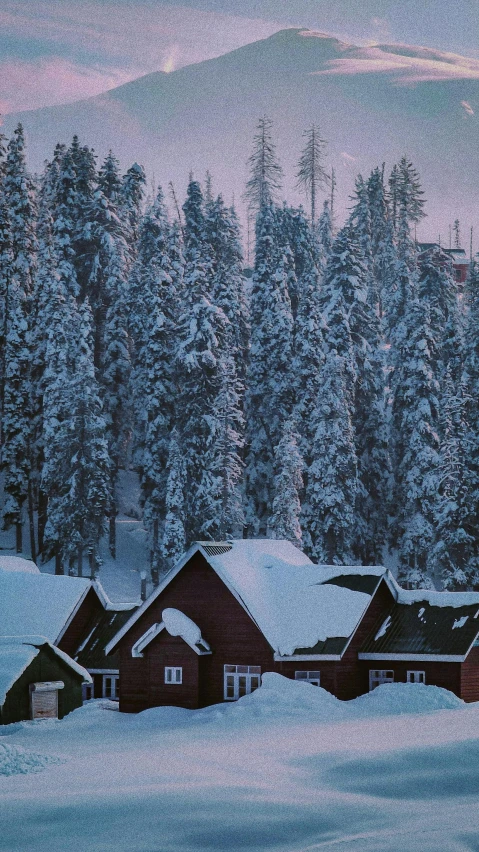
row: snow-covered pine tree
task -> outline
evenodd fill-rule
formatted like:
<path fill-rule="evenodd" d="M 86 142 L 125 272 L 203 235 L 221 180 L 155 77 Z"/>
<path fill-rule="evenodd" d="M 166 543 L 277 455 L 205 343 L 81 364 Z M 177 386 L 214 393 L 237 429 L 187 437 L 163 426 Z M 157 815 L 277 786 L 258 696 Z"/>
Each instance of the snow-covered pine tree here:
<path fill-rule="evenodd" d="M 218 403 L 225 379 L 225 343 L 228 321 L 224 313 L 212 300 L 212 276 L 211 251 L 207 238 L 201 189 L 197 181 L 191 180 L 188 187 L 187 199 L 183 207 L 185 218 L 185 297 L 178 326 L 178 347 L 175 358 L 177 395 L 176 422 L 178 427 L 180 450 L 185 462 L 186 474 L 186 487 L 185 530 L 187 542 L 200 538 L 214 538 L 221 509 L 222 483 L 218 468 L 218 439 L 221 435 L 221 423 L 224 417 Z"/>
<path fill-rule="evenodd" d="M 439 443 L 439 385 L 433 368 L 437 361 L 437 345 L 431 330 L 429 305 L 424 301 L 414 300 L 409 306 L 405 320 L 406 335 L 398 357 L 397 365 L 392 378 L 393 466 L 395 478 L 393 496 L 396 517 L 393 532 L 393 544 L 397 541 L 401 566 L 399 576 L 401 582 L 412 588 L 431 587 L 431 582 L 427 570 L 428 560 L 434 541 L 434 507 L 438 487 Z"/>
<path fill-rule="evenodd" d="M 464 388 L 466 429 L 465 446 L 464 477 L 465 505 L 468 511 L 467 519 L 464 523 L 465 529 L 474 542 L 473 552 L 468 573 L 468 586 L 474 588 L 479 587 L 479 569 L 478 565 L 479 551 L 478 545 L 479 539 L 479 263 L 472 261 L 464 294 L 466 306 L 465 351 L 463 383 Z"/>
<path fill-rule="evenodd" d="M 136 248 L 139 236 L 139 230 L 142 213 L 142 208 L 144 192 L 144 188 L 146 184 L 146 176 L 143 167 L 135 162 L 128 170 L 123 177 L 121 182 L 120 203 L 126 227 L 128 248 L 130 258 L 133 261 L 136 255 Z"/>
<path fill-rule="evenodd" d="M 6 530 L 14 525 L 16 530 L 16 552 L 22 552 L 22 510 L 29 493 L 31 473 L 31 443 L 32 439 L 31 420 L 32 389 L 30 378 L 31 353 L 29 333 L 29 301 L 17 275 L 12 275 L 8 287 L 8 310 L 5 346 L 5 366 L 2 433 L 3 446 L 1 468 L 4 475 L 4 494 L 3 525 Z"/>
<path fill-rule="evenodd" d="M 243 261 L 238 220 L 233 209 L 227 209 L 221 196 L 208 204 L 205 223 L 207 239 L 211 250 L 212 276 L 212 292 L 214 301 L 224 312 L 229 322 L 227 329 L 227 352 L 234 358 L 237 377 L 244 384 L 248 356 L 249 338 L 249 314 L 245 288 L 245 279 L 243 273 Z"/>
<path fill-rule="evenodd" d="M 161 552 L 163 564 L 167 571 L 177 562 L 186 549 L 185 522 L 185 465 L 179 449 L 177 431 L 174 427 L 171 435 L 167 465 L 168 476 L 166 489 L 165 506 L 166 510 Z M 155 565 L 153 571 L 158 572 L 159 566 Z"/>
<path fill-rule="evenodd" d="M 165 398 L 156 387 L 155 375 L 161 384 L 169 374 L 167 384 L 171 384 L 173 353 L 173 332 L 182 295 L 170 256 L 171 232 L 161 186 L 153 203 L 148 207 L 140 224 L 137 257 L 129 275 L 128 306 L 128 324 L 132 353 L 132 376 L 131 380 L 134 420 L 132 458 L 142 477 L 144 465 L 145 438 L 149 422 L 155 419 L 154 410 L 172 409 L 171 393 Z M 180 253 L 177 259 L 181 273 L 183 261 Z M 145 488 L 143 500 L 147 496 Z"/>
<path fill-rule="evenodd" d="M 269 204 L 273 201 L 277 200 L 278 194 L 282 187 L 283 172 L 276 155 L 276 149 L 272 137 L 272 120 L 264 116 L 258 122 L 256 135 L 253 140 L 253 151 L 248 160 L 248 164 L 250 172 L 250 177 L 246 185 L 245 198 L 250 209 L 258 211 L 264 206 Z"/>
<path fill-rule="evenodd" d="M 127 283 L 128 253 L 124 226 L 121 216 L 121 182 L 116 159 L 110 151 L 99 171 L 97 187 L 90 206 L 90 224 L 91 246 L 93 252 L 89 285 L 94 323 L 94 356 L 99 378 L 110 460 L 110 552 L 115 556 L 116 544 L 115 519 L 117 511 L 115 489 L 118 470 L 125 460 L 125 454 L 131 419 L 129 400 L 130 355 L 127 331 Z"/>
<path fill-rule="evenodd" d="M 328 186 L 330 179 L 323 165 L 326 149 L 326 142 L 321 137 L 318 127 L 314 124 L 302 133 L 306 143 L 298 163 L 297 182 L 296 187 L 303 191 L 311 202 L 311 222 L 314 228 L 316 221 L 317 194 L 320 188 Z"/>
<path fill-rule="evenodd" d="M 92 277 L 92 268 L 97 256 L 94 241 L 92 211 L 94 194 L 97 182 L 96 163 L 96 156 L 93 150 L 85 146 L 80 146 L 78 137 L 74 136 L 68 154 L 71 159 L 75 176 L 73 203 L 74 210 L 73 217 L 75 225 L 74 244 L 74 258 L 77 279 L 80 290 L 80 301 L 90 294 L 90 281 Z"/>
<path fill-rule="evenodd" d="M 275 451 L 272 513 L 268 523 L 268 537 L 289 540 L 299 548 L 302 548 L 302 533 L 300 521 L 301 503 L 303 484 L 302 472 L 303 468 L 303 463 L 298 445 L 299 439 L 292 420 L 288 420 L 284 425 L 282 437 Z"/>
<path fill-rule="evenodd" d="M 332 349 L 327 353 L 321 372 L 322 392 L 313 416 L 313 424 L 315 432 L 311 456 L 313 460 L 308 471 L 309 488 L 308 503 L 308 528 L 305 542 L 313 559 L 324 564 L 354 564 L 353 550 L 356 536 L 356 513 L 357 463 L 354 442 L 354 435 L 349 408 L 349 394 L 346 389 L 346 383 L 350 380 L 345 378 L 344 358 Z"/>
<path fill-rule="evenodd" d="M 316 227 L 316 236 L 318 248 L 318 258 L 317 262 L 321 271 L 325 269 L 333 244 L 333 228 L 329 200 L 326 199 L 323 204 L 323 208 Z"/>
<path fill-rule="evenodd" d="M 33 182 L 26 168 L 25 143 L 22 125 L 18 125 L 8 146 L 2 186 L 2 193 L 4 201 L 4 236 L 7 240 L 3 261 L 2 277 L 4 281 L 5 299 L 3 336 L 5 341 L 3 390 L 2 461 L 5 494 L 4 523 L 8 526 L 15 523 L 17 551 L 22 550 L 22 508 L 31 488 L 31 421 L 32 381 L 31 372 L 30 339 L 31 303 L 36 262 L 36 240 L 35 236 L 36 202 Z M 32 514 L 30 501 L 30 519 Z"/>
<path fill-rule="evenodd" d="M 110 503 L 110 461 L 98 385 L 95 376 L 93 357 L 92 315 L 87 299 L 80 307 L 77 316 L 74 302 L 65 298 L 59 289 L 56 299 L 57 315 L 50 336 L 49 366 L 46 377 L 45 400 L 45 462 L 42 487 L 48 496 L 48 519 L 45 531 L 46 548 L 59 553 L 63 565 L 69 564 L 71 570 L 76 560 L 78 576 L 82 576 L 84 555 L 88 553 L 91 575 L 96 569 L 98 544 L 105 527 L 105 516 Z"/>
<path fill-rule="evenodd" d="M 263 206 L 258 215 L 256 230 L 256 254 L 251 296 L 251 343 L 247 385 L 247 424 L 248 438 L 247 469 L 248 525 L 253 535 L 265 534 L 268 517 L 271 513 L 274 460 L 275 449 L 281 439 L 284 423 L 291 416 L 294 400 L 294 385 L 291 369 L 293 350 L 293 318 L 288 287 L 289 258 L 284 255 L 284 240 L 279 233 L 279 224 L 284 217 L 270 204 Z"/>
<path fill-rule="evenodd" d="M 452 268 L 449 257 L 439 248 L 424 252 L 419 258 L 418 271 L 418 297 L 429 305 L 431 330 L 436 341 L 438 362 L 434 367 L 437 378 L 441 382 L 449 365 L 453 373 L 454 379 L 459 382 L 462 371 L 462 333 L 459 311 L 457 286 L 452 274 Z"/>
<path fill-rule="evenodd" d="M 468 457 L 465 389 L 462 382 L 456 385 L 450 368 L 447 368 L 442 399 L 441 430 L 442 436 L 438 468 L 439 486 L 435 508 L 435 543 L 428 562 L 429 571 L 437 587 L 441 585 L 446 589 L 460 591 L 479 587 L 479 556 L 477 540 L 471 534 L 469 493 L 470 473 L 466 466 Z"/>

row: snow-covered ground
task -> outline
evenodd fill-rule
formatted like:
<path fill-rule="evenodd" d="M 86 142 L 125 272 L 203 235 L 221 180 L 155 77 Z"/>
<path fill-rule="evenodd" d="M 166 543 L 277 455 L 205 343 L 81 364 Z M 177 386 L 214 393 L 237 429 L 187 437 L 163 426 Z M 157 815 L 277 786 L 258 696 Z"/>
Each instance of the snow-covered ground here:
<path fill-rule="evenodd" d="M 455 852 L 479 849 L 479 705 L 465 705 L 449 692 L 421 685 L 388 684 L 352 702 L 342 703 L 319 688 L 269 674 L 260 690 L 237 702 L 194 711 L 160 707 L 135 716 L 120 715 L 108 701 L 92 701 L 62 721 L 26 722 L 0 728 L 0 849 L 4 852 L 108 852 L 198 852 L 204 850 L 259 852 L 311 852 L 315 850 L 374 852 Z"/>

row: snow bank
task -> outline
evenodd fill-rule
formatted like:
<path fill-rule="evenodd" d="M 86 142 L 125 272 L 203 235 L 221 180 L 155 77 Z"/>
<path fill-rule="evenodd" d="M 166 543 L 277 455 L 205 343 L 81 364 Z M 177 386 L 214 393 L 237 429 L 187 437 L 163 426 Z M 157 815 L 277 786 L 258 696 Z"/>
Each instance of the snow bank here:
<path fill-rule="evenodd" d="M 290 656 L 299 648 L 311 648 L 329 638 L 348 637 L 352 634 L 370 601 L 370 595 L 331 584 L 323 585 L 333 572 L 311 562 L 308 557 L 287 541 L 265 540 L 234 540 L 232 549 L 224 554 L 207 557 L 224 582 L 235 591 L 276 652 L 283 656 Z"/>
<path fill-rule="evenodd" d="M 23 747 L 0 742 L 0 775 L 9 776 L 20 774 L 26 774 L 38 772 L 42 770 L 49 765 L 56 765 L 66 762 L 62 759 L 53 755 L 45 755 L 39 754 L 25 750 Z"/>
<path fill-rule="evenodd" d="M 35 563 L 30 560 L 15 556 L 0 556 L 0 569 L 5 571 L 20 572 L 34 574 L 39 574 L 40 572 Z"/>
<path fill-rule="evenodd" d="M 387 683 L 379 686 L 371 692 L 365 694 L 347 703 L 354 714 L 371 717 L 386 715 L 417 714 L 428 713 L 440 710 L 447 710 L 465 707 L 464 702 L 453 693 L 440 687 L 421 684 L 395 683 Z"/>

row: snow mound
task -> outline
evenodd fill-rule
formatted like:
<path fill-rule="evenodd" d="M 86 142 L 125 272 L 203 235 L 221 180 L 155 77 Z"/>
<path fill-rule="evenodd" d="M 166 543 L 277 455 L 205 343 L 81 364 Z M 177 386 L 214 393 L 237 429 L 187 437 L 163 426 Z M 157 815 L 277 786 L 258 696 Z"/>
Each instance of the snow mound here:
<path fill-rule="evenodd" d="M 272 671 L 262 675 L 262 686 L 249 695 L 245 696 L 234 702 L 215 705 L 200 712 L 215 720 L 223 718 L 229 722 L 233 720 L 240 721 L 249 717 L 259 719 L 263 718 L 290 719 L 305 716 L 315 721 L 339 721 L 346 716 L 346 704 L 322 688 L 305 682 L 295 681 Z"/>
<path fill-rule="evenodd" d="M 412 714 L 417 713 L 422 714 L 442 710 L 449 710 L 464 707 L 464 702 L 453 693 L 443 688 L 424 684 L 388 683 L 379 686 L 371 692 L 363 695 L 347 703 L 353 712 L 369 716 Z"/>
<path fill-rule="evenodd" d="M 17 556 L 0 556 L 0 569 L 7 571 L 28 573 L 33 574 L 37 574 L 41 573 L 33 561 Z"/>
<path fill-rule="evenodd" d="M 41 771 L 49 765 L 56 765 L 66 762 L 62 759 L 53 755 L 44 755 L 28 751 L 19 746 L 4 743 L 0 743 L 0 775 L 9 776 L 20 774 L 28 774 Z"/>
<path fill-rule="evenodd" d="M 219 705 L 199 711 L 208 720 L 242 721 L 251 718 L 259 719 L 266 718 L 278 720 L 304 717 L 306 721 L 331 723 L 350 720 L 356 718 L 370 718 L 408 714 L 421 714 L 464 707 L 464 702 L 448 690 L 433 686 L 399 683 L 383 684 L 371 692 L 349 701 L 342 701 L 320 687 L 287 678 L 277 673 L 265 673 L 262 677 L 262 686 L 253 693 L 234 702 Z"/>

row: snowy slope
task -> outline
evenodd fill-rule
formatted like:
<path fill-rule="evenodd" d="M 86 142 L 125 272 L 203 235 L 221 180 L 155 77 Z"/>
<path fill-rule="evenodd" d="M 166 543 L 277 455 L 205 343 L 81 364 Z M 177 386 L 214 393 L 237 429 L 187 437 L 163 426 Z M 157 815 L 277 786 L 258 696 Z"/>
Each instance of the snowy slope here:
<path fill-rule="evenodd" d="M 479 108 L 479 61 L 439 51 L 404 45 L 380 45 L 359 48 L 321 34 L 289 29 L 215 59 L 182 68 L 170 74 L 153 73 L 87 101 L 4 117 L 4 129 L 9 134 L 20 118 L 29 136 L 31 163 L 41 169 L 45 157 L 51 156 L 56 141 L 69 141 L 76 132 L 103 157 L 112 146 L 125 166 L 138 159 L 165 187 L 171 179 L 182 195 L 191 168 L 200 179 L 208 168 L 229 202 L 234 192 L 237 204 L 244 189 L 246 162 L 256 121 L 263 113 L 273 118 L 279 153 L 286 171 L 286 195 L 293 201 L 300 200 L 293 187 L 303 128 L 317 122 L 329 144 L 329 159 L 338 175 L 338 203 L 347 205 L 355 174 L 384 162 L 390 165 L 405 153 L 413 159 L 422 176 L 429 204 L 429 220 L 417 231 L 420 239 L 436 239 L 439 231 L 446 237 L 449 225 L 457 216 L 466 227 L 478 217 L 479 205 L 472 176 L 479 170 L 479 149 L 476 143 Z"/>
<path fill-rule="evenodd" d="M 190 852 L 240 850 L 247 852 L 417 852 L 463 852 L 476 850 L 479 833 L 479 748 L 477 740 L 479 706 L 466 706 L 448 692 L 423 685 L 391 684 L 352 702 L 342 703 L 319 688 L 286 680 L 277 675 L 266 675 L 264 687 L 238 702 L 197 711 L 163 707 L 136 716 L 119 714 L 108 701 L 91 702 L 59 723 L 52 720 L 15 724 L 0 730 L 0 851 L 5 852 L 65 852 L 66 848 L 90 852 Z"/>

